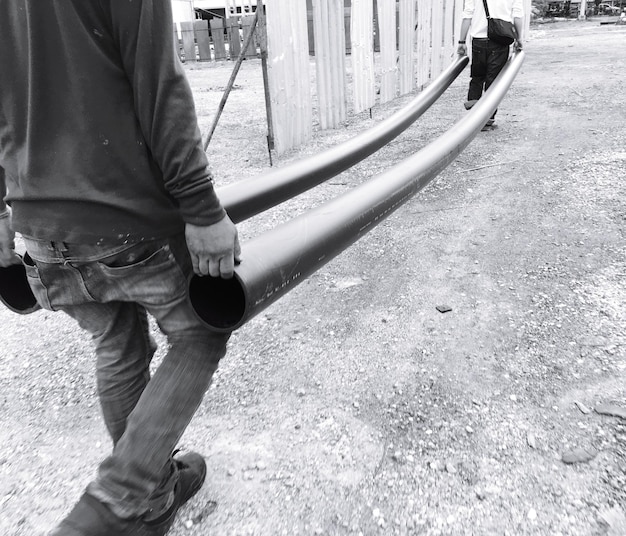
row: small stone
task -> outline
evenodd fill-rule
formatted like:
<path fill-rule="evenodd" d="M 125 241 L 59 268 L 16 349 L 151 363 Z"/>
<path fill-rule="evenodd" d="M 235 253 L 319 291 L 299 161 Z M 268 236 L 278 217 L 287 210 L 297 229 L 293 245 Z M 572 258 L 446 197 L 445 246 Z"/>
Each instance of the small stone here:
<path fill-rule="evenodd" d="M 470 434 L 474 432 L 474 431 L 472 427 L 468 425 L 465 429 L 468 434 Z"/>
<path fill-rule="evenodd" d="M 256 464 L 256 469 L 260 471 L 265 471 L 263 470 L 267 469 L 267 464 L 263 461 L 258 461 Z"/>
<path fill-rule="evenodd" d="M 301 397 L 305 396 L 306 392 L 305 389 L 301 388 L 297 390 L 297 396 Z"/>
<path fill-rule="evenodd" d="M 574 402 L 578 409 L 584 414 L 588 414 L 592 411 L 581 402 L 577 401 Z"/>
<path fill-rule="evenodd" d="M 613 404 L 600 404 L 594 408 L 598 414 L 618 417 L 626 420 L 626 409 Z"/>
<path fill-rule="evenodd" d="M 517 400 L 517 396 L 514 394 L 510 395 L 510 400 L 516 402 Z"/>
<path fill-rule="evenodd" d="M 527 518 L 532 521 L 536 520 L 537 518 L 537 513 L 535 509 L 533 508 L 532 508 L 528 511 L 527 516 Z"/>
<path fill-rule="evenodd" d="M 589 461 L 596 457 L 598 453 L 596 449 L 590 447 L 586 448 L 579 447 L 574 449 L 567 451 L 562 454 L 562 461 L 567 464 L 584 463 Z"/>
<path fill-rule="evenodd" d="M 194 524 L 192 520 L 188 519 L 190 520 L 186 520 L 184 524 L 185 526 L 188 530 L 192 528 Z"/>
<path fill-rule="evenodd" d="M 535 435 L 529 432 L 527 435 L 527 443 L 531 448 L 535 449 L 537 448 Z"/>
<path fill-rule="evenodd" d="M 440 313 L 444 313 L 452 311 L 452 309 L 450 306 L 446 305 L 437 305 L 436 308 Z"/>
<path fill-rule="evenodd" d="M 452 462 L 447 462 L 445 466 L 446 471 L 451 474 L 453 474 L 457 473 L 457 470 L 455 466 Z"/>
<path fill-rule="evenodd" d="M 442 466 L 440 462 L 436 460 L 429 462 L 429 466 L 432 470 L 436 471 L 440 471 L 442 468 Z"/>

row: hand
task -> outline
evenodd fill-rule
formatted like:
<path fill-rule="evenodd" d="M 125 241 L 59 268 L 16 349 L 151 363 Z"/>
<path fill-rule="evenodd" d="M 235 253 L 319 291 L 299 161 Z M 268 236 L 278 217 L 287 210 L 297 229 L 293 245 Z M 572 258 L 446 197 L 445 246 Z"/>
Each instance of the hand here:
<path fill-rule="evenodd" d="M 514 44 L 514 48 L 515 52 L 518 52 L 522 50 L 523 49 L 523 45 L 522 41 L 518 39 L 519 40 L 516 40 Z"/>
<path fill-rule="evenodd" d="M 15 234 L 10 225 L 10 217 L 6 217 L 1 219 L 0 220 L 0 267 L 7 267 L 16 264 L 21 264 L 21 259 L 15 252 Z"/>
<path fill-rule="evenodd" d="M 198 226 L 186 223 L 185 235 L 192 262 L 194 272 L 198 275 L 207 275 L 229 279 L 233 277 L 235 263 L 240 261 L 241 248 L 239 243 L 237 229 L 229 217 L 225 216 L 221 221 L 208 226 Z"/>
<path fill-rule="evenodd" d="M 457 54 L 460 56 L 467 56 L 467 48 L 466 44 L 459 44 L 457 50 Z"/>

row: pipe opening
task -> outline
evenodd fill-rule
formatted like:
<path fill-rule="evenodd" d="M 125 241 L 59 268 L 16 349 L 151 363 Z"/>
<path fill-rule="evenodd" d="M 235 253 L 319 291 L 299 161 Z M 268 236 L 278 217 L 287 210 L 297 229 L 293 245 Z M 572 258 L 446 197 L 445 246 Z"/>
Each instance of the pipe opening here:
<path fill-rule="evenodd" d="M 190 279 L 189 294 L 191 304 L 197 316 L 211 328 L 220 331 L 228 331 L 234 329 L 243 320 L 246 307 L 246 300 L 244 291 L 241 283 L 236 276 L 230 279 L 206 276 L 202 277 L 195 275 Z"/>
<path fill-rule="evenodd" d="M 0 268 L 0 299 L 8 308 L 17 313 L 22 314 L 28 314 L 40 308 L 28 282 L 25 267 L 21 264 L 16 264 L 8 267 Z"/>

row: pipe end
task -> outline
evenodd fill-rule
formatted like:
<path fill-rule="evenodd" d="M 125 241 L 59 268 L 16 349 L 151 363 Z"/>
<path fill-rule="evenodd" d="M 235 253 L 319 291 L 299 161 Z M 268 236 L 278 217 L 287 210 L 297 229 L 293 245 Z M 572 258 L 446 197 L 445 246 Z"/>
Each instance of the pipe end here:
<path fill-rule="evenodd" d="M 202 277 L 194 274 L 191 278 L 189 284 L 189 295 L 190 301 L 196 315 L 203 322 L 212 330 L 218 332 L 230 332 L 242 325 L 245 316 L 246 308 L 245 293 L 242 284 L 236 276 L 230 279 L 206 276 Z"/>
<path fill-rule="evenodd" d="M 19 314 L 29 314 L 38 310 L 41 308 L 36 299 L 29 285 L 25 268 L 22 264 L 16 264 L 6 267 L 0 268 L 0 300 L 8 308 L 12 311 Z"/>

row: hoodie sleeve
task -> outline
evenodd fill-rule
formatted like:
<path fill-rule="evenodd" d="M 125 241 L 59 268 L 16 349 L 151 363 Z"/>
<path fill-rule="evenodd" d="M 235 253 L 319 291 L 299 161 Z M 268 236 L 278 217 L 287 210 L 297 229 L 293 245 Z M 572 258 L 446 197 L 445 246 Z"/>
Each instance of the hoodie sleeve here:
<path fill-rule="evenodd" d="M 123 68 L 133 88 L 135 112 L 153 158 L 161 170 L 167 191 L 177 200 L 183 221 L 197 225 L 209 225 L 222 219 L 226 215 L 214 191 L 212 179 L 198 126 L 192 93 L 182 66 L 175 49 L 174 30 L 170 0 L 102 0 L 101 4 L 110 17 L 112 37 L 119 50 Z"/>

